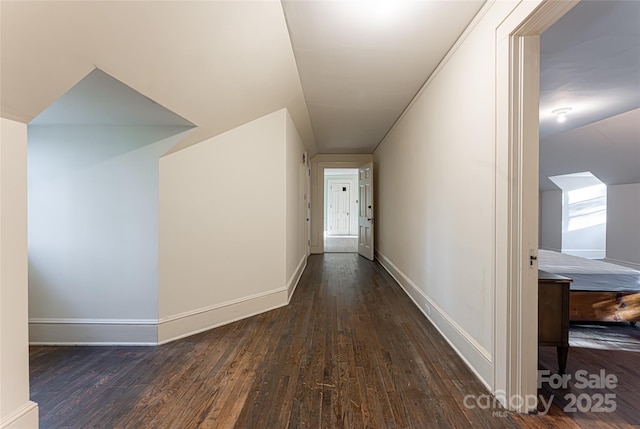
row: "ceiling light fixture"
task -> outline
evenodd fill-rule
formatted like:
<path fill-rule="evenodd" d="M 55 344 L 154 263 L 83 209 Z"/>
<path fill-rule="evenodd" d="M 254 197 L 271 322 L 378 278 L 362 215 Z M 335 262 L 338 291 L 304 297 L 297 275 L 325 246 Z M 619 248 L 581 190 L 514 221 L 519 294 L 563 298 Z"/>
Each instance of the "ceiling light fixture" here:
<path fill-rule="evenodd" d="M 571 111 L 573 109 L 569 107 L 565 107 L 563 108 L 556 109 L 551 112 L 551 113 L 557 115 L 557 121 L 560 123 L 565 122 L 567 113 Z"/>

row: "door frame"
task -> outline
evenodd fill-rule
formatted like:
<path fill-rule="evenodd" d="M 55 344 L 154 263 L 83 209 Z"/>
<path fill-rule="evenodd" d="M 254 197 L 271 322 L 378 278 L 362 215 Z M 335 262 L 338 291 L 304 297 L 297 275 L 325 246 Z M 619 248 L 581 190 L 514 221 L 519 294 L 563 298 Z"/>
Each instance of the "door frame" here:
<path fill-rule="evenodd" d="M 537 290 L 537 261 L 529 258 L 537 255 L 538 241 L 539 91 L 539 35 L 572 8 L 580 0 L 556 1 L 547 0 L 540 3 L 523 1 L 496 30 L 496 165 L 495 188 L 495 283 L 494 296 L 493 393 L 508 410 L 525 413 L 535 410 L 537 397 Z"/>
<path fill-rule="evenodd" d="M 366 154 L 361 155 L 350 154 L 340 155 L 318 154 L 312 160 L 312 177 L 312 197 L 312 213 L 311 224 L 312 228 L 311 249 L 311 254 L 320 254 L 324 253 L 323 227 L 324 227 L 324 196 L 325 192 L 324 185 L 324 170 L 327 168 L 345 168 L 356 169 L 368 162 L 374 161 L 372 155 Z"/>
<path fill-rule="evenodd" d="M 305 193 L 304 197 L 305 205 L 305 214 L 306 218 L 305 229 L 305 250 L 307 258 L 311 253 L 311 237 L 312 231 L 311 224 L 312 214 L 311 203 L 312 199 L 311 194 L 311 162 L 309 156 L 307 152 L 305 152 Z"/>

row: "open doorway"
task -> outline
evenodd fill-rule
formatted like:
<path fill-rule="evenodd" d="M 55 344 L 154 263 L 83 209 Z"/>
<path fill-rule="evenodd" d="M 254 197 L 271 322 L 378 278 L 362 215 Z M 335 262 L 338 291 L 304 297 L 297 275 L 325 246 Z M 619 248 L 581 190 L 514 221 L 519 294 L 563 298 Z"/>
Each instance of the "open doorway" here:
<path fill-rule="evenodd" d="M 324 173 L 324 224 L 323 229 L 324 251 L 335 253 L 356 253 L 358 249 L 358 170 L 347 168 L 325 168 Z"/>
<path fill-rule="evenodd" d="M 597 393 L 606 397 L 624 391 L 616 398 L 618 414 L 633 416 L 638 396 L 625 386 L 634 386 L 638 383 L 637 354 L 640 350 L 640 329 L 635 325 L 640 319 L 640 220 L 640 169 L 640 152 L 638 148 L 640 105 L 637 73 L 640 62 L 638 18 L 640 14 L 640 5 L 636 2 L 581 2 L 541 35 L 539 175 L 539 230 L 540 242 L 539 269 L 572 279 L 568 292 L 569 310 L 567 335 L 569 347 L 567 374 L 575 377 L 576 370 L 591 373 L 605 372 L 622 380 L 615 390 L 601 389 Z M 548 370 L 555 370 L 555 350 L 540 348 L 539 366 Z M 559 397 L 559 390 L 543 383 L 545 393 Z M 576 386 L 570 380 L 562 391 L 562 395 Z"/>

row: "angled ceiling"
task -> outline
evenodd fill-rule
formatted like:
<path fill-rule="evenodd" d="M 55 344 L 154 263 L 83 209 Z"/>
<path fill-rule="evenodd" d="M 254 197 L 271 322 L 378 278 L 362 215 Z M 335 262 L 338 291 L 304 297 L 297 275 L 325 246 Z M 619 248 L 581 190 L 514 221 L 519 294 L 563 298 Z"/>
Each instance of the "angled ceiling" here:
<path fill-rule="evenodd" d="M 547 177 L 555 175 L 590 171 L 607 185 L 640 183 L 640 24 L 640 1 L 581 1 L 541 36 L 540 129 L 540 190 L 558 189 Z M 564 107 L 572 107 L 565 122 L 559 123 L 552 110 Z"/>
<path fill-rule="evenodd" d="M 150 1 L 96 2 L 29 1 L 17 2 L 1 1 L 0 6 L 0 95 L 1 116 L 28 123 L 96 67 L 197 126 L 179 146 L 184 147 L 223 132 L 284 107 L 288 108 L 309 151 L 315 152 L 315 142 L 281 4 L 273 1 L 228 1 L 160 2 Z"/>
<path fill-rule="evenodd" d="M 614 185 L 634 183 L 640 183 L 640 108 L 561 133 L 552 135 L 540 140 L 540 189 L 544 191 L 559 189 L 547 177 L 558 175 L 589 171 L 607 185 Z"/>
<path fill-rule="evenodd" d="M 482 6 L 483 1 L 423 1 L 358 0 L 349 2 L 327 1 L 282 1 L 319 152 L 327 153 L 372 153 L 388 131 Z"/>
<path fill-rule="evenodd" d="M 540 36 L 541 51 L 540 114 L 540 137 L 544 138 L 635 109 L 640 107 L 640 1 L 581 1 Z M 564 107 L 570 107 L 566 122 L 560 124 L 552 111 Z"/>
<path fill-rule="evenodd" d="M 137 125 L 193 127 L 193 124 L 168 110 L 118 81 L 100 70 L 95 69 L 30 122 L 29 125 Z"/>
<path fill-rule="evenodd" d="M 197 126 L 175 150 L 220 133 L 283 107 L 288 108 L 310 152 L 372 152 L 377 145 L 482 5 L 483 1 L 404 1 L 377 0 L 336 2 L 330 1 L 263 1 L 145 2 L 135 1 L 113 2 L 1 2 L 1 107 L 3 116 L 28 123 L 96 67 Z"/>
<path fill-rule="evenodd" d="M 313 153 L 371 152 L 484 3 L 480 1 L 284 1 L 216 1 L 186 2 L 124 1 L 120 2 L 0 1 L 0 107 L 2 116 L 24 122 L 31 120 L 97 68 L 197 127 L 173 150 L 185 147 L 287 106 L 307 147 Z M 544 159 L 558 160 L 573 156 L 561 149 L 571 145 L 546 145 L 547 139 L 640 107 L 640 87 L 640 1 L 583 1 L 541 36 L 541 170 L 552 170 Z M 567 122 L 559 126 L 549 112 L 558 107 L 574 107 Z M 36 121 L 54 121 L 46 115 Z M 623 179 L 608 175 L 616 183 Z M 633 153 L 620 159 L 634 159 Z"/>

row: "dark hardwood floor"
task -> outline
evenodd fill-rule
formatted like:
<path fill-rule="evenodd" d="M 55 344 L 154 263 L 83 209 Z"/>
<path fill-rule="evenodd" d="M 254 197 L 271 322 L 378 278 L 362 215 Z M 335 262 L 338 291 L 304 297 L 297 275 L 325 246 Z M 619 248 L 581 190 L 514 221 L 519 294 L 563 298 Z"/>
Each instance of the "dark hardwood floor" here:
<path fill-rule="evenodd" d="M 498 408 L 465 407 L 465 395 L 476 397 L 489 393 L 381 266 L 353 254 L 313 255 L 289 306 L 157 347 L 31 347 L 31 398 L 39 403 L 41 428 L 362 428 L 445 428 L 624 427 L 622 423 L 638 420 L 634 409 L 620 406 L 615 413 L 604 416 L 565 414 L 559 401 L 547 416 L 506 413 Z M 632 379 L 619 385 L 618 398 L 627 395 L 638 403 Z M 584 366 L 578 351 L 570 350 L 568 371 Z M 541 361 L 552 367 L 556 355 L 541 354 Z"/>
<path fill-rule="evenodd" d="M 545 382 L 540 392 L 547 401 L 553 395 L 554 403 L 549 416 L 540 416 L 543 422 L 552 423 L 558 415 L 567 424 L 562 427 L 575 428 L 640 428 L 640 374 L 637 370 L 640 366 L 640 328 L 624 323 L 588 323 L 572 324 L 570 328 L 570 346 L 566 372 L 571 377 L 565 385 L 554 388 Z M 539 355 L 540 368 L 555 372 L 557 368 L 556 354 L 554 348 L 540 348 Z M 599 381 L 607 378 L 616 382 L 607 386 Z M 600 401 L 609 395 L 609 404 Z M 615 407 L 614 413 L 607 411 Z M 565 418 L 562 414 L 567 414 L 569 418 Z M 571 413 L 564 412 L 571 409 Z"/>

